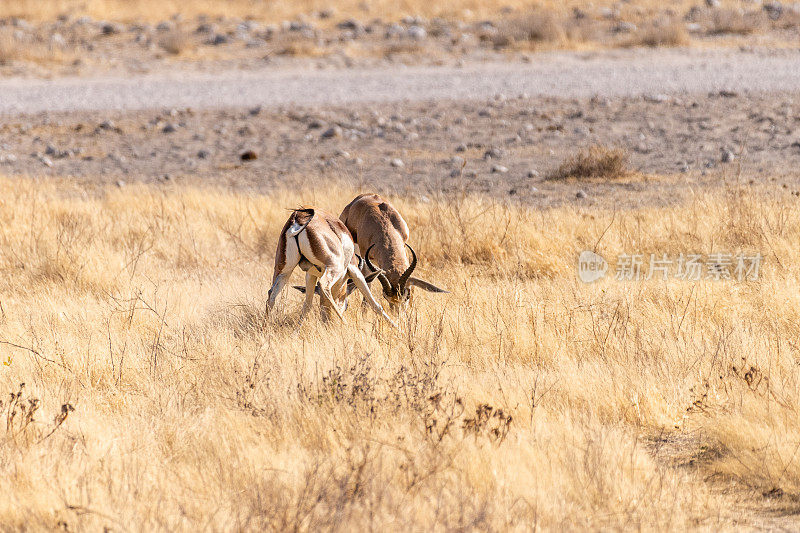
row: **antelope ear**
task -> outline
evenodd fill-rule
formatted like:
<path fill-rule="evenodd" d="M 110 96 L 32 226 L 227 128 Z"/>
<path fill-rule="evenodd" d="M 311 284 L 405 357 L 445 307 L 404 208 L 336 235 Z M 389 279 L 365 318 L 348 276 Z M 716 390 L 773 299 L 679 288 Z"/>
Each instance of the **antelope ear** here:
<path fill-rule="evenodd" d="M 440 293 L 449 293 L 449 291 L 445 290 L 434 285 L 428 282 L 415 277 L 411 277 L 408 281 L 407 286 L 416 286 L 420 288 L 429 292 Z"/>
<path fill-rule="evenodd" d="M 365 276 L 365 282 L 370 283 L 382 273 L 383 273 L 383 270 L 377 270 L 379 271 L 371 272 Z"/>

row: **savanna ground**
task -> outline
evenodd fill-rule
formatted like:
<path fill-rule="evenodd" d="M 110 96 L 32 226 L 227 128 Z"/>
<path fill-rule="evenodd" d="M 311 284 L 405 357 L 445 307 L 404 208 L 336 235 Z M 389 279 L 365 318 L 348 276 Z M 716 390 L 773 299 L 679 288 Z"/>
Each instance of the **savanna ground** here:
<path fill-rule="evenodd" d="M 291 206 L 309 202 L 336 212 L 359 190 L 335 185 L 249 194 L 212 186 L 154 185 L 79 187 L 71 181 L 4 178 L 0 183 L 0 237 L 3 422 L 0 426 L 0 522 L 4 529 L 128 530 L 265 529 L 730 529 L 742 527 L 792 528 L 800 506 L 798 300 L 800 213 L 790 197 L 732 187 L 676 205 L 615 211 L 604 207 L 531 208 L 476 194 L 443 194 L 424 201 L 391 197 L 410 224 L 422 275 L 450 289 L 451 295 L 416 294 L 396 333 L 355 304 L 346 314 L 347 323 L 323 323 L 314 315 L 298 328 L 299 294 L 288 291 L 273 315 L 265 316 L 264 306 L 277 234 Z M 761 253 L 765 258 L 757 281 L 615 281 L 613 258 L 624 252 L 668 254 L 729 252 Z M 592 249 L 613 262 L 608 278 L 586 285 L 576 277 L 577 254 Z"/>
<path fill-rule="evenodd" d="M 501 95 L 488 101 L 450 101 L 281 108 L 158 109 L 2 116 L 0 141 L 0 530 L 517 530 L 540 529 L 664 530 L 797 529 L 800 500 L 799 194 L 797 115 L 793 94 L 751 94 L 733 87 L 714 93 L 578 99 Z M 675 46 L 760 46 L 759 54 L 792 53 L 800 37 L 797 6 L 772 2 L 706 2 L 404 1 L 20 0 L 0 3 L 0 74 L 49 76 L 194 68 L 207 70 L 289 65 L 319 68 L 492 60 L 535 61 L 537 50 Z M 311 203 L 337 214 L 356 193 L 372 190 L 388 196 L 409 222 L 422 276 L 452 291 L 446 295 L 416 294 L 394 332 L 354 298 L 343 322 L 324 323 L 314 314 L 299 327 L 300 294 L 289 288 L 270 317 L 264 311 L 277 237 L 290 207 Z M 764 257 L 758 279 L 702 279 L 615 280 L 617 257 L 624 253 L 652 254 L 759 254 Z M 578 254 L 593 249 L 611 262 L 605 279 L 588 285 L 577 278 Z"/>
<path fill-rule="evenodd" d="M 634 0 L 626 2 L 603 1 L 453 0 L 442 2 L 403 1 L 315 0 L 292 1 L 202 0 L 190 2 L 148 0 L 17 0 L 0 3 L 0 74 L 22 76 L 50 76 L 171 71 L 178 69 L 209 70 L 270 68 L 287 65 L 326 68 L 407 64 L 460 64 L 466 61 L 504 60 L 531 61 L 533 52 L 559 49 L 587 51 L 622 48 L 661 47 L 729 47 L 795 49 L 800 38 L 800 5 L 768 1 L 721 0 L 712 2 Z"/>

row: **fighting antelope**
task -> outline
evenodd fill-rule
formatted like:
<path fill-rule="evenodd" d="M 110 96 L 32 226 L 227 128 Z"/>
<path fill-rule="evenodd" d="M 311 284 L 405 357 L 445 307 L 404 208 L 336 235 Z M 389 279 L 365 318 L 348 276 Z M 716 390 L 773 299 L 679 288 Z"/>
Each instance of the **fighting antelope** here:
<path fill-rule="evenodd" d="M 273 308 L 279 294 L 285 285 L 295 267 L 299 265 L 306 274 L 305 299 L 300 318 L 305 316 L 311 308 L 315 294 L 319 294 L 324 317 L 329 315 L 330 308 L 343 320 L 342 312 L 346 309 L 347 297 L 357 287 L 375 312 L 397 327 L 371 294 L 366 280 L 360 269 L 360 258 L 356 259 L 353 239 L 348 230 L 338 218 L 321 210 L 302 208 L 293 211 L 283 228 L 279 239 L 275 260 L 273 282 L 269 292 L 267 307 L 268 312 Z"/>
<path fill-rule="evenodd" d="M 369 273 L 376 273 L 382 287 L 384 296 L 393 309 L 409 300 L 411 287 L 415 286 L 430 292 L 444 293 L 449 292 L 426 281 L 413 277 L 412 274 L 417 265 L 417 256 L 412 247 L 406 243 L 409 237 L 408 226 L 400 214 L 392 205 L 377 194 L 363 194 L 358 196 L 344 208 L 340 218 L 351 234 L 364 257 Z M 407 246 L 412 256 L 410 263 L 405 251 Z M 380 269 L 372 263 L 371 258 L 375 259 Z"/>

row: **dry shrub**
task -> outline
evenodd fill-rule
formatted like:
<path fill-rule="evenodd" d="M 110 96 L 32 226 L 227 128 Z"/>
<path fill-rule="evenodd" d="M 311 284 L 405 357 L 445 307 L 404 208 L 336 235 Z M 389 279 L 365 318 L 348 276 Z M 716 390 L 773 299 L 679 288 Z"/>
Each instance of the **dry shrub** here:
<path fill-rule="evenodd" d="M 516 44 L 550 43 L 563 41 L 567 36 L 563 23 L 553 13 L 541 13 L 537 12 L 518 17 L 507 19 L 501 22 L 495 32 L 481 35 L 481 40 L 491 42 L 495 48 L 503 48 L 512 46 Z"/>
<path fill-rule="evenodd" d="M 629 154 L 622 148 L 611 148 L 595 145 L 586 150 L 583 150 L 560 165 L 557 170 L 550 174 L 549 179 L 557 180 L 570 178 L 583 179 L 590 179 L 595 178 L 608 179 L 626 176 L 630 173 L 628 166 Z"/>
<path fill-rule="evenodd" d="M 758 31 L 760 27 L 759 13 L 743 13 L 734 9 L 726 9 L 722 8 L 713 10 L 709 13 L 704 23 L 709 34 L 714 35 L 728 34 L 743 35 L 749 35 Z"/>
<path fill-rule="evenodd" d="M 684 26 L 678 23 L 670 23 L 668 24 L 648 25 L 635 33 L 623 42 L 621 46 L 628 47 L 642 46 L 653 47 L 667 47 L 684 46 L 689 43 L 689 36 Z"/>
<path fill-rule="evenodd" d="M 167 33 L 160 38 L 158 42 L 159 46 L 171 55 L 178 55 L 193 48 L 193 44 L 189 36 L 184 31 L 178 30 L 174 30 Z"/>
<path fill-rule="evenodd" d="M 27 61 L 37 63 L 47 63 L 54 62 L 65 59 L 65 54 L 58 48 L 39 41 L 23 42 L 16 39 L 9 31 L 0 32 L 0 65 L 7 65 L 17 61 Z"/>
<path fill-rule="evenodd" d="M 0 65 L 6 65 L 18 59 L 20 55 L 19 48 L 11 35 L 3 34 L 0 37 Z"/>
<path fill-rule="evenodd" d="M 418 54 L 424 50 L 423 46 L 415 42 L 393 42 L 386 45 L 383 49 L 384 56 L 388 58 L 397 55 Z"/>
<path fill-rule="evenodd" d="M 279 55 L 297 57 L 319 57 L 323 56 L 327 53 L 326 49 L 317 45 L 315 41 L 311 41 L 300 37 L 287 37 L 283 42 L 279 44 L 275 54 Z"/>
<path fill-rule="evenodd" d="M 26 394 L 25 383 L 20 383 L 15 392 L 10 392 L 6 401 L 0 399 L 0 429 L 5 425 L 5 433 L 0 432 L 0 449 L 9 445 L 18 449 L 41 443 L 53 435 L 65 422 L 74 408 L 70 403 L 63 404 L 59 413 L 54 416 L 51 424 L 39 422 L 38 417 L 41 406 L 40 399 Z M 13 360 L 9 358 L 6 362 L 6 366 L 10 365 Z"/>

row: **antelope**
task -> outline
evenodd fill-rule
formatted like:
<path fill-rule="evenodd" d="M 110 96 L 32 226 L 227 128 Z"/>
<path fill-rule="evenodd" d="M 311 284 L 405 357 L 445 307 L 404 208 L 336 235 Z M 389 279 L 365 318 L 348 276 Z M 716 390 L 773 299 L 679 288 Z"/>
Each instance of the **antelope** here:
<path fill-rule="evenodd" d="M 270 312 L 291 274 L 298 265 L 306 272 L 305 299 L 301 314 L 301 321 L 312 307 L 314 294 L 319 294 L 323 317 L 328 317 L 330 308 L 344 322 L 343 312 L 347 305 L 347 298 L 357 287 L 376 313 L 388 321 L 393 327 L 398 328 L 371 294 L 367 280 L 360 270 L 361 258 L 356 258 L 354 251 L 354 241 L 349 231 L 338 218 L 321 210 L 310 208 L 301 208 L 292 211 L 281 232 L 275 259 L 273 281 L 268 295 L 267 312 Z M 370 281 L 380 273 L 375 272 Z"/>
<path fill-rule="evenodd" d="M 398 211 L 388 202 L 377 194 L 361 194 L 345 207 L 340 216 L 341 220 L 350 232 L 361 252 L 365 250 L 364 259 L 369 273 L 376 275 L 382 286 L 384 298 L 388 300 L 391 308 L 395 309 L 409 300 L 411 287 L 416 286 L 429 292 L 444 293 L 449 292 L 428 282 L 411 276 L 417 265 L 417 255 L 408 243 L 409 231 L 407 224 Z M 410 264 L 405 251 L 406 246 L 411 253 L 412 258 Z M 376 267 L 371 260 L 371 254 L 381 268 Z"/>

